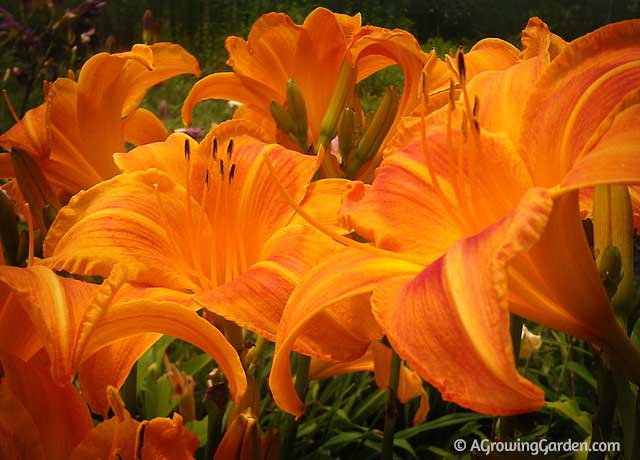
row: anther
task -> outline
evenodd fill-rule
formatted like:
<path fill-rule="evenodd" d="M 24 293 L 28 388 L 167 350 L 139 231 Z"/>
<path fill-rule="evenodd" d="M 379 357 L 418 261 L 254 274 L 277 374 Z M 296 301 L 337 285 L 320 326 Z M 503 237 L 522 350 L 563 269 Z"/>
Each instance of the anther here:
<path fill-rule="evenodd" d="M 474 102 L 472 110 L 473 117 L 475 118 L 477 115 L 479 108 L 479 100 L 477 96 L 474 96 Z"/>
<path fill-rule="evenodd" d="M 221 176 L 224 176 L 224 163 L 222 159 L 220 159 L 219 162 L 219 168 Z"/>
<path fill-rule="evenodd" d="M 136 438 L 134 446 L 135 458 L 137 460 L 142 460 L 142 452 L 144 440 L 144 436 L 146 425 L 150 422 L 146 421 L 141 422 L 139 426 L 136 434 Z"/>
<path fill-rule="evenodd" d="M 234 177 L 236 165 L 237 164 L 233 163 L 230 168 L 229 173 L 229 183 L 230 185 Z"/>
<path fill-rule="evenodd" d="M 190 144 L 188 139 L 185 139 L 184 146 L 184 155 L 186 160 L 189 161 L 190 161 Z"/>
<path fill-rule="evenodd" d="M 231 138 L 228 143 L 227 150 L 227 158 L 230 159 L 233 152 L 234 140 Z"/>
<path fill-rule="evenodd" d="M 205 172 L 205 184 L 207 187 L 208 189 L 209 183 L 209 171 L 208 168 Z"/>
<path fill-rule="evenodd" d="M 213 138 L 212 147 L 212 157 L 214 160 L 217 159 L 218 143 L 217 138 L 215 137 Z"/>
<path fill-rule="evenodd" d="M 459 79 L 460 83 L 463 84 L 466 82 L 466 71 L 464 57 L 464 53 L 462 47 L 463 46 L 459 46 L 457 56 L 457 63 L 458 67 Z"/>

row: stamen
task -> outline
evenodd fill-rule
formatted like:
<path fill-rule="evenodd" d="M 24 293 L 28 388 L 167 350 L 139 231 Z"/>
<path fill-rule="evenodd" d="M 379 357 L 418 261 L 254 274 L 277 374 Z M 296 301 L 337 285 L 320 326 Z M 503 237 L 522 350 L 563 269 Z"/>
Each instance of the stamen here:
<path fill-rule="evenodd" d="M 228 143 L 227 150 L 227 158 L 230 159 L 233 152 L 234 142 L 233 138 L 231 138 Z"/>
<path fill-rule="evenodd" d="M 144 440 L 144 435 L 146 427 L 149 421 L 145 420 L 140 423 L 136 432 L 136 437 L 134 447 L 135 456 L 135 460 L 142 460 L 142 451 Z"/>
<path fill-rule="evenodd" d="M 224 163 L 222 159 L 220 159 L 219 162 L 219 167 L 220 175 L 223 176 L 224 176 Z"/>
<path fill-rule="evenodd" d="M 235 173 L 236 164 L 234 163 L 233 163 L 230 168 L 229 173 L 229 185 L 230 185 L 234 177 Z"/>
<path fill-rule="evenodd" d="M 466 68 L 464 58 L 464 54 L 462 46 L 459 46 L 458 51 L 456 56 L 457 60 L 458 74 L 459 80 L 462 85 L 465 85 L 466 81 Z"/>
<path fill-rule="evenodd" d="M 276 174 L 273 164 L 268 156 L 269 151 L 278 147 L 271 145 L 264 148 L 261 154 L 270 174 L 274 180 L 278 189 L 281 194 L 289 204 L 302 218 L 319 231 L 330 237 L 335 241 L 348 247 L 361 250 L 375 255 L 402 260 L 423 266 L 428 266 L 432 261 L 423 259 L 406 254 L 401 254 L 366 244 L 357 242 L 333 231 L 310 215 L 297 204 L 293 198 L 284 187 L 282 183 Z"/>
<path fill-rule="evenodd" d="M 34 233 L 33 218 L 31 212 L 29 203 L 25 203 L 26 211 L 26 217 L 28 228 L 28 252 L 27 265 L 28 267 L 32 265 L 34 256 Z"/>
<path fill-rule="evenodd" d="M 118 420 L 123 421 L 126 410 L 123 402 L 116 388 L 110 385 L 108 385 L 106 390 L 107 394 L 107 401 L 113 412 L 114 416 L 118 418 Z"/>
<path fill-rule="evenodd" d="M 184 155 L 186 160 L 189 161 L 190 161 L 190 144 L 188 139 L 185 139 L 184 144 Z"/>
<path fill-rule="evenodd" d="M 426 136 L 426 112 L 428 101 L 427 80 L 424 71 L 421 75 L 420 93 L 418 98 L 422 99 L 421 110 L 421 115 L 420 119 L 421 123 L 421 140 L 422 142 L 424 159 L 428 169 L 432 184 L 438 193 L 443 196 L 443 194 L 433 165 L 431 156 L 428 148 Z"/>
<path fill-rule="evenodd" d="M 17 124 L 20 120 L 13 106 L 9 97 L 6 89 L 2 90 L 5 102 L 9 110 L 12 117 Z"/>
<path fill-rule="evenodd" d="M 205 172 L 205 186 L 208 190 L 209 182 L 209 172 L 208 168 Z"/>
<path fill-rule="evenodd" d="M 50 83 L 48 80 L 44 79 L 43 82 L 43 91 L 44 99 L 45 101 L 48 97 L 50 87 Z"/>
<path fill-rule="evenodd" d="M 76 81 L 76 77 L 74 71 L 72 69 L 68 69 L 67 72 L 67 74 L 68 78 L 75 82 Z"/>
<path fill-rule="evenodd" d="M 215 161 L 217 159 L 218 143 L 217 139 L 218 138 L 214 137 L 212 143 L 212 157 Z"/>

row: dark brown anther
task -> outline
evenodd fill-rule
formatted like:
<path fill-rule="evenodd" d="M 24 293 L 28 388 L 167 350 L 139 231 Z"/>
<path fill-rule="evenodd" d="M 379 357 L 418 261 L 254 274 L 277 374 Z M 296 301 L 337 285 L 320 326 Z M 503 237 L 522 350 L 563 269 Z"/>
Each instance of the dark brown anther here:
<path fill-rule="evenodd" d="M 237 164 L 233 163 L 230 168 L 229 173 L 229 183 L 230 185 L 234 177 L 236 165 Z"/>
<path fill-rule="evenodd" d="M 473 117 L 475 118 L 477 115 L 479 108 L 479 100 L 477 96 L 474 96 L 474 102 L 472 110 Z"/>
<path fill-rule="evenodd" d="M 207 187 L 208 189 L 209 183 L 209 170 L 207 169 L 205 173 L 205 184 Z"/>
<path fill-rule="evenodd" d="M 220 159 L 219 162 L 219 168 L 221 176 L 224 176 L 224 163 L 222 159 Z"/>
<path fill-rule="evenodd" d="M 190 161 L 190 144 L 188 139 L 185 139 L 184 146 L 184 155 L 186 160 L 189 161 Z"/>
<path fill-rule="evenodd" d="M 212 157 L 214 160 L 217 159 L 218 143 L 217 138 L 214 137 L 212 143 Z"/>
<path fill-rule="evenodd" d="M 233 152 L 233 150 L 234 142 L 232 138 L 228 140 L 230 141 L 229 142 L 227 148 L 227 158 L 230 159 Z"/>
<path fill-rule="evenodd" d="M 134 447 L 135 455 L 136 460 L 142 460 L 142 452 L 144 440 L 144 436 L 146 425 L 150 422 L 146 421 L 140 422 L 140 424 L 136 434 L 136 439 Z"/>
<path fill-rule="evenodd" d="M 464 57 L 464 53 L 462 47 L 463 46 L 459 46 L 457 56 L 457 62 L 459 75 L 459 79 L 460 83 L 464 84 L 466 80 L 466 71 Z"/>

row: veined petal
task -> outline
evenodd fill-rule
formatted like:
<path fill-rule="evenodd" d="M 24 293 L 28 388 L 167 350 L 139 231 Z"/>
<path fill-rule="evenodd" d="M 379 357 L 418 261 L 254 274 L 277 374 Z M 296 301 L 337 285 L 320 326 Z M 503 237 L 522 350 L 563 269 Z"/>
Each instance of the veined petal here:
<path fill-rule="evenodd" d="M 318 138 L 321 125 L 336 86 L 338 76 L 347 51 L 347 42 L 336 17 L 332 12 L 324 8 L 316 8 L 306 18 L 297 40 L 291 76 L 296 82 L 304 97 L 306 107 L 311 138 L 315 142 Z M 320 75 L 318 69 L 323 69 Z"/>
<path fill-rule="evenodd" d="M 564 48 L 568 44 L 562 38 L 550 32 L 549 27 L 541 20 L 537 16 L 529 19 L 526 28 L 522 31 L 521 38 L 523 49 L 521 53 L 521 58 L 526 59 L 533 58 L 542 54 L 548 54 L 550 59 L 554 59 Z"/>
<path fill-rule="evenodd" d="M 629 91 L 637 88 L 640 77 L 640 21 L 631 20 L 605 26 L 570 43 L 550 65 L 538 81 L 524 112 L 519 148 L 536 184 L 549 187 L 558 184 L 573 166 L 594 131 Z"/>
<path fill-rule="evenodd" d="M 374 183 L 367 189 L 357 182 L 345 198 L 343 213 L 347 222 L 360 234 L 380 247 L 394 251 L 416 254 L 425 259 L 432 261 L 441 256 L 453 242 L 467 235 L 476 233 L 510 212 L 531 185 L 531 179 L 521 159 L 506 135 L 483 131 L 478 140 L 479 152 L 471 139 L 465 139 L 462 133 L 456 130 L 449 137 L 445 126 L 437 124 L 427 126 L 425 137 L 428 145 L 423 149 L 419 124 L 399 135 L 409 137 L 402 147 L 388 154 L 379 168 Z M 433 175 L 426 166 L 426 157 L 431 161 Z M 394 139 L 393 145 L 400 145 Z"/>
<path fill-rule="evenodd" d="M 0 306 L 0 353 L 6 353 L 21 359 L 26 362 L 30 359 L 41 349 L 43 345 L 31 320 L 22 306 L 19 300 L 7 285 L 3 285 L 0 289 L 0 296 L 3 300 Z"/>
<path fill-rule="evenodd" d="M 347 250 L 311 269 L 292 294 L 283 313 L 279 327 L 273 364 L 269 382 L 276 404 L 285 411 L 297 416 L 303 412 L 303 406 L 294 389 L 290 373 L 290 354 L 298 337 L 305 332 L 306 327 L 312 319 L 332 305 L 344 300 L 371 292 L 377 283 L 387 278 L 402 275 L 415 275 L 422 267 L 413 263 L 390 257 L 384 257 L 357 250 Z M 363 335 L 363 354 L 370 340 L 376 337 Z"/>
<path fill-rule="evenodd" d="M 50 87 L 47 99 L 47 111 L 46 120 L 47 132 L 50 145 L 50 155 L 42 168 L 51 184 L 68 191 L 73 192 L 89 187 L 105 178 L 109 177 L 115 167 L 108 164 L 102 165 L 93 161 L 93 153 L 90 157 L 83 152 L 82 133 L 78 120 L 78 111 L 77 83 L 69 79 L 59 78 Z M 117 114 L 118 130 L 120 129 L 120 116 Z M 123 149 L 121 147 L 113 152 Z M 110 155 L 108 160 L 112 162 Z"/>
<path fill-rule="evenodd" d="M 67 278 L 61 278 L 45 267 L 35 266 L 26 269 L 4 266 L 0 268 L 0 280 L 12 289 L 15 297 L 20 303 L 29 317 L 50 358 L 52 378 L 57 384 L 64 384 L 70 382 L 76 372 L 74 358 L 78 332 L 83 314 L 98 286 Z"/>
<path fill-rule="evenodd" d="M 467 81 L 484 71 L 493 70 L 501 70 L 509 68 L 518 61 L 519 51 L 516 47 L 506 41 L 495 38 L 486 38 L 478 42 L 464 55 L 466 75 Z M 455 69 L 457 66 L 455 59 L 447 54 L 446 58 Z"/>
<path fill-rule="evenodd" d="M 0 392 L 4 393 L 6 387 L 30 416 L 37 430 L 38 442 L 47 459 L 67 459 L 73 449 L 85 436 L 92 429 L 92 419 L 84 401 L 72 383 L 68 382 L 61 386 L 54 383 L 51 379 L 48 370 L 37 367 L 10 356 L 2 356 L 1 360 L 5 375 L 0 386 Z M 23 440 L 33 439 L 33 433 L 15 433 Z"/>
<path fill-rule="evenodd" d="M 34 109 L 29 110 L 21 120 L 0 136 L 0 145 L 9 152 L 14 148 L 27 152 L 35 158 L 42 159 L 46 158 L 49 153 L 49 142 L 45 122 L 47 108 L 46 104 L 42 104 Z M 3 175 L 1 177 L 11 177 Z"/>
<path fill-rule="evenodd" d="M 152 169 L 118 176 L 77 195 L 62 209 L 51 227 L 44 244 L 45 259 L 43 263 L 53 268 L 78 273 L 107 276 L 116 263 L 126 267 L 130 281 L 179 290 L 189 289 L 197 291 L 202 283 L 206 284 L 203 272 L 193 271 L 199 261 L 202 267 L 208 268 L 208 254 L 195 252 L 193 244 L 194 236 L 211 241 L 211 231 L 207 219 L 200 219 L 200 226 L 194 230 L 193 223 L 202 212 L 197 203 L 193 202 L 193 217 L 188 219 L 186 191 L 161 172 Z"/>
<path fill-rule="evenodd" d="M 108 409 L 108 402 L 106 396 L 106 389 L 108 385 L 119 389 L 125 381 L 136 362 L 161 336 L 161 334 L 149 333 L 134 336 L 120 340 L 97 351 L 85 361 L 78 366 L 78 376 L 80 387 L 84 397 L 94 413 L 105 413 Z"/>
<path fill-rule="evenodd" d="M 174 180 L 174 182 L 180 185 L 186 189 L 187 177 L 190 164 L 185 158 L 185 144 L 187 141 L 191 152 L 196 152 L 198 148 L 198 143 L 189 136 L 182 133 L 173 133 L 165 140 L 140 146 L 128 152 L 114 154 L 114 162 L 123 172 L 130 173 L 154 168 L 161 171 Z"/>
<path fill-rule="evenodd" d="M 521 117 L 529 97 L 533 90 L 536 81 L 549 64 L 549 54 L 545 49 L 540 54 L 511 66 L 503 70 L 487 71 L 478 75 L 469 82 L 468 89 L 471 99 L 478 97 L 478 106 L 477 117 L 482 128 L 495 132 L 505 132 L 515 146 L 518 141 L 521 128 Z"/>
<path fill-rule="evenodd" d="M 121 112 L 123 117 L 128 115 L 139 105 L 148 89 L 161 82 L 182 74 L 191 74 L 199 77 L 201 73 L 199 65 L 196 58 L 179 45 L 165 42 L 148 45 L 135 44 L 131 52 L 136 52 L 140 49 L 143 55 L 147 50 L 142 51 L 143 47 L 151 50 L 152 56 L 150 70 L 144 69 L 139 64 L 132 61 L 127 63 L 126 74 L 122 78 L 126 80 L 127 93 Z"/>
<path fill-rule="evenodd" d="M 423 52 L 421 48 L 413 36 L 407 32 L 398 29 L 390 30 L 373 27 L 365 27 L 356 36 L 349 50 L 349 59 L 357 64 L 360 59 L 369 58 L 368 67 L 372 67 L 371 56 L 381 56 L 380 68 L 390 64 L 398 64 L 402 69 L 404 76 L 404 83 L 402 95 L 394 123 L 398 121 L 401 117 L 410 113 L 418 105 L 420 79 L 429 55 Z M 358 77 L 361 78 L 360 71 Z"/>
<path fill-rule="evenodd" d="M 372 298 L 373 310 L 385 326 L 387 336 L 397 353 L 409 362 L 412 368 L 441 391 L 443 398 L 477 411 L 496 415 L 517 413 L 538 409 L 543 403 L 544 393 L 521 376 L 516 370 L 511 346 L 507 294 L 507 265 L 517 254 L 530 248 L 538 239 L 544 230 L 554 204 L 545 189 L 532 189 L 525 196 L 517 208 L 509 215 L 479 234 L 454 243 L 444 256 L 425 269 L 415 278 L 406 283 L 407 278 L 393 280 L 377 287 Z"/>
<path fill-rule="evenodd" d="M 629 184 L 640 183 L 640 131 L 637 122 L 640 116 L 640 88 L 627 95 L 602 123 L 586 145 L 572 168 L 563 180 L 561 185 L 562 189 L 580 188 L 592 185 L 616 183 Z"/>
<path fill-rule="evenodd" d="M 234 72 L 222 72 L 209 75 L 196 82 L 189 92 L 183 104 L 181 111 L 182 120 L 185 126 L 189 126 L 191 124 L 193 109 L 200 101 L 211 99 L 219 99 L 234 100 L 250 106 L 259 107 L 263 109 L 258 111 L 265 117 L 270 117 L 268 110 L 269 105 L 273 99 L 268 98 L 254 93 Z"/>
<path fill-rule="evenodd" d="M 345 179 L 330 178 L 311 182 L 308 188 L 304 198 L 300 204 L 301 208 L 318 220 L 339 232 L 345 232 L 343 219 L 340 215 L 341 204 L 343 196 L 349 189 L 351 182 Z M 290 221 L 290 225 L 299 224 L 305 224 L 306 222 L 297 212 Z"/>
<path fill-rule="evenodd" d="M 195 297 L 202 306 L 270 340 L 275 340 L 278 326 L 286 303 L 293 290 L 305 273 L 325 258 L 342 250 L 342 246 L 308 226 L 298 225 L 289 225 L 275 234 L 265 244 L 259 261 L 240 277 L 217 288 Z M 328 360 L 342 360 L 351 359 L 363 350 L 363 337 L 372 325 L 367 320 L 368 302 L 352 302 L 346 306 L 337 306 L 315 318 L 295 347 L 298 352 Z M 359 315 L 349 315 L 348 309 L 359 311 Z M 334 347 L 335 343 L 340 343 L 340 347 Z"/>
<path fill-rule="evenodd" d="M 609 301 L 597 270 L 581 224 L 578 205 L 578 191 L 573 191 L 556 199 L 547 227 L 541 238 L 528 253 L 519 256 L 509 269 L 510 303 L 512 311 L 546 326 L 560 330 L 593 343 L 605 351 L 622 372 L 637 380 L 640 376 L 640 352 L 631 342 L 614 317 Z"/>
<path fill-rule="evenodd" d="M 122 122 L 122 128 L 124 139 L 134 145 L 140 145 L 163 141 L 167 138 L 168 132 L 162 121 L 157 116 L 147 109 L 142 108 L 138 108 L 128 115 Z"/>
<path fill-rule="evenodd" d="M 175 302 L 141 299 L 122 302 L 111 305 L 91 334 L 83 355 L 78 358 L 81 363 L 105 346 L 124 338 L 144 333 L 154 332 L 177 337 L 189 342 L 206 352 L 215 360 L 229 382 L 232 398 L 238 402 L 246 390 L 246 378 L 237 353 L 221 332 L 191 309 Z"/>

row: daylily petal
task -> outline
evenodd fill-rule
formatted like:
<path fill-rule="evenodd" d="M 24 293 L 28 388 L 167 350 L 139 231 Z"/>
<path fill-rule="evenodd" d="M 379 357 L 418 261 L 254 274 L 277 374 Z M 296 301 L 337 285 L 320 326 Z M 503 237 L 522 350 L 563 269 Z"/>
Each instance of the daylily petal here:
<path fill-rule="evenodd" d="M 160 119 L 149 110 L 142 108 L 138 108 L 128 115 L 122 122 L 122 128 L 124 139 L 134 145 L 140 145 L 163 141 L 168 135 L 168 131 Z"/>
<path fill-rule="evenodd" d="M 555 200 L 554 208 L 546 229 L 540 240 L 529 252 L 518 257 L 509 269 L 510 298 L 512 311 L 539 323 L 584 339 L 601 347 L 622 370 L 637 379 L 640 367 L 640 354 L 615 319 L 584 234 L 579 215 L 577 190 Z"/>
<path fill-rule="evenodd" d="M 191 268 L 192 257 L 200 257 L 202 266 L 208 267 L 208 254 L 192 252 L 193 228 L 186 216 L 187 199 L 185 190 L 175 184 L 170 178 L 154 169 L 119 176 L 99 184 L 87 191 L 77 194 L 68 205 L 60 211 L 45 240 L 44 253 L 49 257 L 42 262 L 55 269 L 87 274 L 107 276 L 116 263 L 125 266 L 131 281 L 181 290 L 187 289 L 198 290 L 200 275 Z M 202 219 L 199 231 L 204 240 L 213 238 L 206 219 Z M 193 202 L 194 216 L 201 215 L 202 211 Z"/>
<path fill-rule="evenodd" d="M 639 21 L 631 20 L 605 26 L 570 43 L 550 65 L 538 81 L 525 110 L 519 148 L 536 184 L 549 187 L 558 184 L 571 168 L 596 129 L 628 92 L 636 88 L 640 73 L 640 32 Z"/>
<path fill-rule="evenodd" d="M 58 277 L 50 270 L 44 267 L 36 266 L 26 269 L 4 266 L 0 268 L 0 280 L 12 289 L 31 321 L 50 358 L 52 378 L 56 383 L 63 384 L 70 382 L 76 372 L 74 361 L 77 333 L 85 309 L 98 287 L 94 285 L 71 279 Z"/>
<path fill-rule="evenodd" d="M 519 54 L 519 50 L 511 44 L 505 41 L 494 38 L 489 38 L 478 41 L 464 56 L 467 81 L 484 71 L 506 69 L 517 62 Z M 452 65 L 456 68 L 456 64 L 451 56 L 447 55 L 446 57 Z"/>
<path fill-rule="evenodd" d="M 43 346 L 29 317 L 23 308 L 18 298 L 12 293 L 8 287 L 3 285 L 0 289 L 2 293 L 0 296 L 3 300 L 0 309 L 0 352 L 8 354 L 17 357 L 26 362 L 34 356 Z"/>
<path fill-rule="evenodd" d="M 471 99 L 478 97 L 478 110 L 476 115 L 482 128 L 496 132 L 505 132 L 514 144 L 518 141 L 521 128 L 521 117 L 529 97 L 540 74 L 545 70 L 549 63 L 549 52 L 543 51 L 539 55 L 514 65 L 504 70 L 483 72 L 471 80 L 467 86 Z"/>
<path fill-rule="evenodd" d="M 370 26 L 362 29 L 356 36 L 349 50 L 349 59 L 356 64 L 360 59 L 369 58 L 368 66 L 371 66 L 371 57 L 378 56 L 383 58 L 382 65 L 399 64 L 404 74 L 404 86 L 395 121 L 408 114 L 415 108 L 418 103 L 420 79 L 425 64 L 428 58 L 412 35 L 402 30 L 388 30 Z M 359 70 L 359 78 L 361 77 Z"/>
<path fill-rule="evenodd" d="M 199 102 L 210 99 L 219 99 L 234 100 L 250 106 L 264 107 L 268 107 L 272 99 L 266 97 L 260 98 L 260 94 L 255 94 L 251 89 L 246 87 L 244 82 L 234 72 L 222 72 L 209 75 L 196 82 L 189 92 L 183 104 L 181 111 L 182 120 L 185 126 L 190 126 L 194 108 Z M 266 115 L 263 109 L 260 113 L 264 116 Z"/>
<path fill-rule="evenodd" d="M 415 275 L 422 267 L 407 261 L 391 257 L 384 257 L 355 250 L 346 250 L 310 270 L 292 294 L 283 313 L 279 327 L 273 364 L 269 382 L 276 404 L 285 411 L 298 416 L 303 412 L 303 406 L 294 389 L 290 374 L 290 354 L 299 335 L 303 334 L 309 322 L 332 305 L 343 300 L 371 292 L 377 283 L 389 277 L 405 274 Z M 370 340 L 375 339 L 376 331 L 379 336 L 381 331 L 371 330 L 370 334 L 363 334 L 363 354 Z"/>
<path fill-rule="evenodd" d="M 79 358 L 80 364 L 105 346 L 120 339 L 144 333 L 154 332 L 177 337 L 189 342 L 212 356 L 228 380 L 233 401 L 239 401 L 246 389 L 246 377 L 237 353 L 220 331 L 188 307 L 172 302 L 141 299 L 121 302 L 111 305 L 92 331 L 83 354 Z"/>
<path fill-rule="evenodd" d="M 45 158 L 49 152 L 49 142 L 47 133 L 45 120 L 47 108 L 46 103 L 28 111 L 22 119 L 11 128 L 0 136 L 0 146 L 10 151 L 14 148 L 24 151 L 36 158 Z M 11 177 L 3 175 L 1 177 Z"/>
<path fill-rule="evenodd" d="M 92 425 L 90 414 L 82 398 L 72 383 L 68 382 L 60 387 L 52 381 L 48 371 L 23 362 L 19 359 L 8 356 L 2 356 L 1 360 L 5 375 L 0 386 L 0 392 L 4 392 L 6 387 L 30 416 L 37 430 L 38 442 L 47 458 L 54 459 L 67 459 L 73 449 L 91 429 Z M 32 439 L 32 434 L 15 433 L 22 439 Z"/>
<path fill-rule="evenodd" d="M 640 132 L 637 122 L 640 116 L 640 89 L 632 92 L 617 106 L 601 124 L 588 143 L 572 168 L 562 182 L 561 187 L 565 189 L 583 187 L 592 185 L 618 183 L 627 184 L 640 183 L 640 156 L 638 152 L 640 148 Z"/>
<path fill-rule="evenodd" d="M 7 384 L 0 383 L 0 444 L 4 456 L 9 459 L 16 460 L 44 460 L 45 458 L 42 445 L 39 438 L 38 429 L 31 416 L 9 389 Z"/>
<path fill-rule="evenodd" d="M 304 198 L 300 204 L 300 207 L 319 221 L 339 232 L 344 232 L 344 224 L 343 219 L 340 215 L 341 201 L 342 196 L 349 190 L 351 182 L 345 179 L 332 178 L 315 181 L 310 184 Z M 289 225 L 302 224 L 307 223 L 299 214 L 295 214 L 291 220 Z"/>
<path fill-rule="evenodd" d="M 336 85 L 337 78 L 346 55 L 347 43 L 336 17 L 332 12 L 324 8 L 316 8 L 306 19 L 298 37 L 296 47 L 291 76 L 297 83 L 304 97 L 312 140 L 318 139 L 320 127 L 328 107 Z M 322 78 L 318 78 L 318 69 L 322 69 Z"/>
<path fill-rule="evenodd" d="M 206 308 L 270 340 L 274 340 L 284 307 L 292 291 L 306 272 L 326 257 L 341 250 L 342 246 L 308 226 L 290 225 L 278 232 L 266 243 L 259 261 L 240 277 L 213 290 L 197 296 L 196 300 Z M 363 340 L 359 332 L 372 326 L 367 321 L 368 302 L 348 306 L 354 310 L 365 310 L 362 316 L 355 318 L 344 311 L 336 311 L 337 307 L 315 318 L 295 347 L 297 351 L 327 360 L 350 360 L 362 350 Z M 341 343 L 340 347 L 335 347 L 334 343 Z"/>
<path fill-rule="evenodd" d="M 182 47 L 176 44 L 163 42 L 150 45 L 134 45 L 132 52 L 145 47 L 152 52 L 151 70 L 144 70 L 130 62 L 126 77 L 127 95 L 121 110 L 123 116 L 127 116 L 139 105 L 148 89 L 157 84 L 181 74 L 191 74 L 199 77 L 201 73 L 199 65 L 196 59 Z"/>
<path fill-rule="evenodd" d="M 518 207 L 509 215 L 479 234 L 454 243 L 443 257 L 422 271 L 416 278 L 407 283 L 406 278 L 383 283 L 374 290 L 372 301 L 374 312 L 385 326 L 386 334 L 395 350 L 424 378 L 440 390 L 443 398 L 477 411 L 496 415 L 517 413 L 538 409 L 543 403 L 544 393 L 519 375 L 515 367 L 509 332 L 509 321 L 507 295 L 507 267 L 511 259 L 534 244 L 543 232 L 553 206 L 550 196 L 544 189 L 532 189 L 525 196 Z"/>
<path fill-rule="evenodd" d="M 366 191 L 361 184 L 355 183 L 351 192 L 346 196 L 343 211 L 346 221 L 360 234 L 385 249 L 418 255 L 431 261 L 442 255 L 448 246 L 464 236 L 476 233 L 511 211 L 520 198 L 531 185 L 531 179 L 523 163 L 506 135 L 484 132 L 479 136 L 480 152 L 476 151 L 472 140 L 466 140 L 459 130 L 452 133 L 450 146 L 446 128 L 440 125 L 427 126 L 426 134 L 427 150 L 423 149 L 422 142 L 416 131 L 420 129 L 419 125 L 406 134 L 411 137 L 403 147 L 388 155 L 378 169 L 374 184 Z M 425 164 L 427 155 L 431 162 L 439 186 L 434 184 Z"/>
<path fill-rule="evenodd" d="M 553 59 L 562 51 L 567 44 L 562 38 L 550 32 L 548 26 L 541 20 L 537 16 L 529 19 L 526 28 L 522 31 L 521 42 L 524 48 L 520 55 L 524 59 L 529 59 L 538 56 L 542 53 L 548 53 L 550 58 Z"/>
<path fill-rule="evenodd" d="M 167 139 L 162 142 L 158 142 L 142 145 L 128 152 L 122 153 L 115 153 L 113 157 L 116 164 L 123 172 L 130 173 L 155 168 L 169 176 L 178 184 L 185 188 L 186 187 L 189 164 L 185 159 L 185 142 L 189 143 L 191 151 L 195 152 L 198 148 L 198 143 L 189 136 L 182 133 L 173 133 Z"/>
<path fill-rule="evenodd" d="M 89 358 L 78 366 L 78 378 L 83 395 L 94 413 L 104 413 L 108 408 L 108 402 L 106 398 L 106 389 L 108 385 L 119 389 L 125 381 L 136 362 L 162 335 L 151 333 L 143 334 L 120 340 L 97 351 Z"/>

